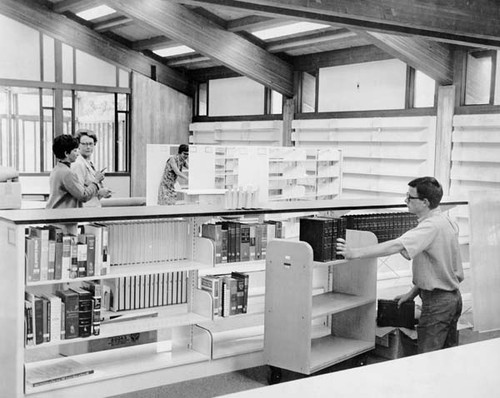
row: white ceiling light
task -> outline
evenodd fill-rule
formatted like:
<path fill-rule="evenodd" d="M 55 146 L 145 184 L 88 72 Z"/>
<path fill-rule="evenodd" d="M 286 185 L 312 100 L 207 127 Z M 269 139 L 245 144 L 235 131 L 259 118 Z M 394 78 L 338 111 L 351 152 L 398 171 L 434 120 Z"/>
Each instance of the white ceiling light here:
<path fill-rule="evenodd" d="M 94 7 L 76 14 L 79 17 L 88 21 L 102 17 L 116 12 L 115 10 L 105 5 L 101 5 L 101 6 Z"/>
<path fill-rule="evenodd" d="M 163 57 L 169 57 L 186 54 L 195 52 L 196 51 L 191 48 L 183 45 L 179 45 L 181 46 L 170 47 L 152 51 L 157 55 Z"/>
<path fill-rule="evenodd" d="M 282 26 L 260 30 L 251 33 L 256 36 L 262 40 L 266 40 L 295 34 L 300 33 L 316 30 L 323 29 L 329 27 L 330 25 L 306 22 L 298 22 Z"/>

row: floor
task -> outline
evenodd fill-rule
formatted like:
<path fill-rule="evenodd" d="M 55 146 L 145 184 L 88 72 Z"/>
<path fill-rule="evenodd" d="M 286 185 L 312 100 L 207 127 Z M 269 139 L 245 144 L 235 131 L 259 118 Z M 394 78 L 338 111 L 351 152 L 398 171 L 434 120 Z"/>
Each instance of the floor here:
<path fill-rule="evenodd" d="M 268 366 L 262 366 L 223 374 L 159 387 L 122 395 L 115 397 L 126 398 L 210 398 L 240 391 L 258 388 L 269 384 L 270 371 Z M 500 337 L 500 331 L 485 333 L 479 333 L 474 331 L 470 328 L 460 329 L 460 345 L 467 344 L 483 340 Z M 348 360 L 340 364 L 317 373 L 319 374 L 342 370 L 357 366 L 368 366 L 375 363 L 387 360 L 370 353 L 364 359 L 366 363 L 359 364 L 359 359 Z M 281 382 L 285 382 L 305 377 L 311 377 L 284 370 L 283 369 Z M 472 316 L 471 311 L 464 313 L 461 320 L 463 324 L 472 324 Z M 258 397 L 258 392 L 256 389 L 256 397 Z"/>

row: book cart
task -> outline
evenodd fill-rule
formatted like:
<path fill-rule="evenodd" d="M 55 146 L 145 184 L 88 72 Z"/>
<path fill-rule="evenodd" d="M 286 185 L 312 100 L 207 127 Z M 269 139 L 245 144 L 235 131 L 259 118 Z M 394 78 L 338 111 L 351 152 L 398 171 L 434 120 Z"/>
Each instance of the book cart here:
<path fill-rule="evenodd" d="M 404 206 L 399 199 L 344 200 L 274 203 L 263 209 L 224 210 L 217 207 L 183 206 L 161 206 L 40 210 L 13 210 L 0 212 L 0 246 L 2 275 L 0 286 L 5 298 L 0 302 L 0 318 L 3 340 L 0 346 L 0 355 L 4 364 L 0 381 L 2 396 L 15 397 L 59 397 L 90 395 L 97 397 L 114 395 L 265 364 L 262 348 L 264 344 L 263 323 L 265 290 L 261 282 L 266 263 L 262 260 L 231 264 L 215 267 L 213 241 L 197 236 L 198 227 L 208 219 L 220 216 L 234 216 L 269 217 L 287 213 L 293 217 L 305 213 L 400 207 Z M 86 281 L 97 280 L 103 283 L 120 278 L 133 278 L 169 272 L 183 274 L 183 301 L 172 305 L 147 309 L 121 311 L 117 321 L 101 322 L 99 335 L 56 340 L 34 345 L 25 345 L 25 292 L 52 293 L 61 289 L 76 288 Z M 113 253 L 122 253 L 123 263 L 112 265 L 109 274 L 86 277 L 36 281 L 28 281 L 25 265 L 25 242 L 27 229 L 33 226 L 78 224 L 97 223 L 139 224 Z M 260 280 L 249 298 L 249 313 L 221 319 L 214 319 L 212 298 L 210 294 L 197 288 L 198 275 L 223 271 L 253 272 Z M 128 247 L 143 241 L 159 225 L 180 221 L 186 224 L 185 235 L 179 236 L 164 234 L 151 241 L 153 245 L 183 245 L 183 255 L 176 258 L 168 257 L 162 260 L 152 260 L 146 248 L 134 252 Z M 25 372 L 38 370 L 50 373 L 50 369 L 64 367 L 69 358 L 90 371 L 77 377 L 70 376 L 36 386 L 25 382 Z M 139 339 L 141 344 L 120 344 L 125 341 Z M 127 254 L 136 256 L 133 264 L 127 261 Z"/>
<path fill-rule="evenodd" d="M 279 381 L 282 368 L 308 375 L 335 364 L 357 356 L 375 348 L 376 281 L 377 277 L 377 258 L 357 260 L 338 260 L 323 262 L 313 261 L 313 251 L 308 243 L 279 240 L 273 240 L 269 245 L 266 268 L 265 342 L 264 347 L 264 358 L 267 364 L 271 366 L 271 384 Z M 361 247 L 377 244 L 377 239 L 373 233 L 364 231 L 346 230 L 346 240 L 351 247 Z"/>

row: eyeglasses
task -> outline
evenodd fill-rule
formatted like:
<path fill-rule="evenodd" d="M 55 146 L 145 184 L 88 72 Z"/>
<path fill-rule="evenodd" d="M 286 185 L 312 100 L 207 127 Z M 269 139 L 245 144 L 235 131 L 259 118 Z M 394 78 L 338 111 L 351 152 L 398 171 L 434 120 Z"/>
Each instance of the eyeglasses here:
<path fill-rule="evenodd" d="M 412 196 L 408 193 L 406 193 L 406 200 L 410 200 L 414 199 L 417 200 L 422 200 L 422 198 L 418 197 Z"/>
<path fill-rule="evenodd" d="M 95 143 L 91 142 L 82 143 L 84 142 L 80 143 L 80 145 L 85 146 L 94 146 L 94 144 Z"/>

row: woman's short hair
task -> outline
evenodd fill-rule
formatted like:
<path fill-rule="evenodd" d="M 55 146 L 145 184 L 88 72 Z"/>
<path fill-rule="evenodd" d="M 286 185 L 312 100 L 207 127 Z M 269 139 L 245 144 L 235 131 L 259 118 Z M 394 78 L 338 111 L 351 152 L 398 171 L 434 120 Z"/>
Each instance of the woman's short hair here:
<path fill-rule="evenodd" d="M 75 134 L 75 137 L 78 141 L 79 144 L 82 136 L 86 136 L 92 139 L 95 145 L 97 142 L 97 138 L 96 134 L 92 131 L 88 129 L 78 129 Z"/>
<path fill-rule="evenodd" d="M 178 149 L 178 154 L 184 153 L 185 152 L 189 153 L 189 146 L 186 144 L 181 144 Z"/>
<path fill-rule="evenodd" d="M 78 140 L 70 135 L 64 134 L 58 136 L 54 138 L 52 146 L 53 152 L 57 159 L 64 159 L 67 153 L 69 153 L 79 146 Z"/>

